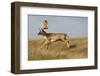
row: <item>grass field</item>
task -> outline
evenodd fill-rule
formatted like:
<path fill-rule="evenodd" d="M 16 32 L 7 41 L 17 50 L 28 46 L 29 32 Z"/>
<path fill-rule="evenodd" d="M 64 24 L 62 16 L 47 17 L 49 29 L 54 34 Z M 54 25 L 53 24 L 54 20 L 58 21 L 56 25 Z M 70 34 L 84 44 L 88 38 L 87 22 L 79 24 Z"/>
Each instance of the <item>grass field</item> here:
<path fill-rule="evenodd" d="M 59 42 L 55 42 L 51 44 L 50 44 L 48 49 L 44 47 L 42 48 L 40 48 L 40 45 L 42 45 L 43 39 L 40 39 L 36 40 L 38 39 L 30 40 L 28 43 L 28 60 L 43 60 L 58 59 L 72 59 L 87 58 L 88 56 L 88 48 L 86 47 L 88 47 L 87 43 L 88 45 L 87 38 L 85 37 L 80 37 L 76 38 L 71 38 L 70 41 L 70 48 L 65 47 L 63 42 L 57 41 Z"/>

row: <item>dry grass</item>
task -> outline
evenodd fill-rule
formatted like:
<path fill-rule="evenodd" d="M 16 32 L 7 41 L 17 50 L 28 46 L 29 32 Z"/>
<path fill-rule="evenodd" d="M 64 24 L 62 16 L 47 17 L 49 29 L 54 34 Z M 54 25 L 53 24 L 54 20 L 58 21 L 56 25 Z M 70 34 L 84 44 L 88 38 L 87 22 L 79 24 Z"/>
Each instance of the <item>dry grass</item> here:
<path fill-rule="evenodd" d="M 63 42 L 57 41 L 59 42 L 55 42 L 51 44 L 50 43 L 48 50 L 46 47 L 42 48 L 40 48 L 41 43 L 42 45 L 43 39 L 36 40 L 32 40 L 28 42 L 28 60 L 42 60 L 57 59 L 70 59 L 83 58 L 87 58 L 88 57 L 87 54 L 88 56 L 87 43 L 87 38 L 85 37 L 83 38 L 71 38 L 70 41 L 70 46 L 71 44 L 70 48 L 65 47 Z"/>

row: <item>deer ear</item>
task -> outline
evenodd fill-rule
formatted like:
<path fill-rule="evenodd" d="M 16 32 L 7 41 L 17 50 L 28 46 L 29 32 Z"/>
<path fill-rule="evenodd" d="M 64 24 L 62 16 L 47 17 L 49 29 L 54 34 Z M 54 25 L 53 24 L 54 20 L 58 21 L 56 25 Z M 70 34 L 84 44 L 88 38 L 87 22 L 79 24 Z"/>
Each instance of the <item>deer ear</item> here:
<path fill-rule="evenodd" d="M 41 31 L 41 28 L 39 28 L 39 31 Z"/>
<path fill-rule="evenodd" d="M 37 29 L 40 31 L 40 28 Z"/>
<path fill-rule="evenodd" d="M 43 28 L 39 28 L 40 31 L 44 31 Z"/>
<path fill-rule="evenodd" d="M 43 31 L 43 28 L 40 28 L 41 31 Z"/>
<path fill-rule="evenodd" d="M 41 31 L 43 31 L 45 30 L 41 28 Z"/>

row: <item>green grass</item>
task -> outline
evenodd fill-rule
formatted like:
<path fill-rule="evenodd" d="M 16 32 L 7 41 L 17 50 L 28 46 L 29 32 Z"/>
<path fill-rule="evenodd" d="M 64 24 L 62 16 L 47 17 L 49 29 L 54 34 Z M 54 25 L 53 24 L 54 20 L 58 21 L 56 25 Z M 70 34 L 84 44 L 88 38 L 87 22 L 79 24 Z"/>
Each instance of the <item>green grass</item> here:
<path fill-rule="evenodd" d="M 67 48 L 67 46 L 65 47 L 63 42 L 57 41 L 59 42 L 55 42 L 50 44 L 48 50 L 46 47 L 40 48 L 40 47 L 42 44 L 44 40 L 42 39 L 35 40 L 37 39 L 35 39 L 28 42 L 28 60 L 43 60 L 58 59 L 72 59 L 87 58 L 88 57 L 88 53 L 87 46 L 88 42 L 87 44 L 87 38 L 85 37 L 81 38 L 71 38 L 70 41 L 70 48 Z"/>

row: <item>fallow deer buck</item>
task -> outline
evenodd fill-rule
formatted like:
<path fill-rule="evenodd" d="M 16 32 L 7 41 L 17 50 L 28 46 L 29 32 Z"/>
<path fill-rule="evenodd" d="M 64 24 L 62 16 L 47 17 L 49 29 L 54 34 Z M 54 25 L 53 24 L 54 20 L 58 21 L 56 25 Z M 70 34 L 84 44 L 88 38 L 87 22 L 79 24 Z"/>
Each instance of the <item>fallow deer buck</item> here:
<path fill-rule="evenodd" d="M 64 42 L 67 47 L 69 48 L 70 47 L 69 40 L 69 36 L 68 38 L 67 34 L 63 33 L 48 33 L 46 32 L 42 29 L 41 28 L 38 34 L 39 35 L 41 35 L 45 37 L 46 38 L 44 42 L 45 43 L 43 43 L 41 48 L 47 45 L 47 49 L 48 48 L 48 44 L 53 42 L 60 41 Z"/>

